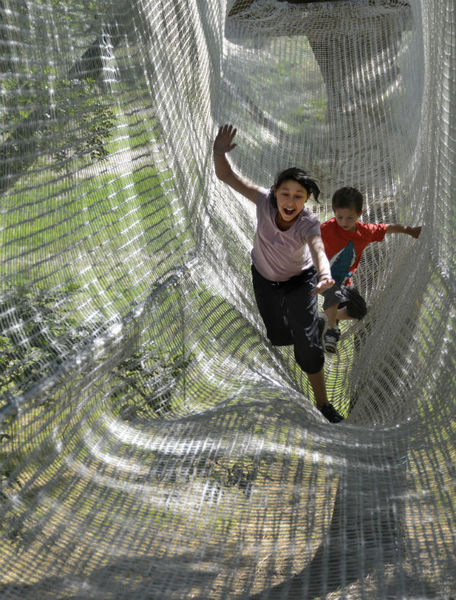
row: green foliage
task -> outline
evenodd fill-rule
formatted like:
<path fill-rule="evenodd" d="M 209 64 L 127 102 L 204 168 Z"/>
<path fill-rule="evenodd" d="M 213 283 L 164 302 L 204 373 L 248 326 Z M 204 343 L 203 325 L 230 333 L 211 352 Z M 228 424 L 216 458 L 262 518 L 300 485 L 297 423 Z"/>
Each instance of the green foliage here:
<path fill-rule="evenodd" d="M 0 497 L 6 498 L 8 491 L 20 488 L 21 484 L 18 474 L 23 457 L 15 448 L 15 435 L 19 417 L 13 407 L 15 399 L 32 384 L 51 372 L 74 352 L 91 343 L 94 329 L 99 334 L 103 327 L 101 322 L 88 325 L 78 321 L 74 312 L 69 309 L 71 296 L 77 290 L 51 291 L 42 290 L 34 293 L 25 288 L 14 288 L 0 293 L 0 410 L 2 414 L 0 425 Z M 179 381 L 183 376 L 193 357 L 156 348 L 152 343 L 142 347 L 115 367 L 109 378 L 109 399 L 113 412 L 128 421 L 138 417 L 155 418 L 172 410 L 171 397 Z M 52 410 L 52 404 L 48 402 L 46 406 L 37 406 L 34 410 L 37 416 L 40 410 Z"/>
<path fill-rule="evenodd" d="M 92 160 L 98 160 L 106 158 L 109 154 L 106 144 L 110 137 L 111 131 L 115 124 L 115 115 L 111 108 L 104 103 L 98 92 L 94 81 L 88 78 L 83 81 L 75 80 L 71 81 L 63 80 L 57 83 L 55 106 L 51 109 L 50 118 L 52 125 L 43 133 L 49 138 L 62 139 L 63 143 L 59 148 L 50 152 L 57 162 L 58 169 L 64 167 L 67 160 L 73 157 L 81 159 L 88 156 Z"/>
<path fill-rule="evenodd" d="M 146 417 L 162 415 L 170 412 L 172 407 L 170 403 L 173 391 L 179 381 L 184 375 L 193 358 L 182 353 L 175 354 L 160 350 L 149 344 L 119 364 L 114 373 L 114 386 L 111 395 L 111 399 L 119 416 L 128 421 L 138 417 Z"/>
<path fill-rule="evenodd" d="M 69 309 L 69 298 L 75 290 L 55 291 L 40 291 L 34 294 L 26 288 L 14 288 L 0 294 L 0 393 L 3 398 L 14 398 L 32 384 L 43 377 L 43 373 L 54 370 L 74 353 L 91 344 L 94 329 L 99 334 L 105 327 L 102 322 L 89 324 L 77 321 L 76 314 Z M 143 347 L 123 361 L 114 369 L 110 395 L 115 410 L 122 418 L 131 419 L 139 415 L 155 416 L 169 411 L 171 395 L 179 379 L 192 360 L 181 353 L 174 353 L 149 345 Z M 9 438 L 8 427 L 0 431 L 0 438 Z"/>
<path fill-rule="evenodd" d="M 3 142 L 11 145 L 11 151 L 19 151 L 18 145 L 24 136 L 33 140 L 42 156 L 51 156 L 58 170 L 64 169 L 69 159 L 101 160 L 108 156 L 106 145 L 109 141 L 112 129 L 115 124 L 115 115 L 110 106 L 104 102 L 95 81 L 90 78 L 69 80 L 57 77 L 52 67 L 39 71 L 37 66 L 29 66 L 27 72 L 17 72 L 2 80 L 3 95 L 2 116 L 5 126 L 2 131 Z M 21 137 L 17 137 L 17 130 L 21 130 Z"/>
<path fill-rule="evenodd" d="M 68 297 L 68 291 L 51 292 L 42 290 L 34 294 L 26 288 L 14 288 L 0 294 L 0 346 L 2 351 L 0 381 L 0 393 L 15 395 L 22 390 L 23 386 L 39 380 L 42 376 L 44 364 L 60 364 L 72 346 L 86 339 L 88 332 L 87 327 L 78 323 L 66 310 L 59 308 Z"/>

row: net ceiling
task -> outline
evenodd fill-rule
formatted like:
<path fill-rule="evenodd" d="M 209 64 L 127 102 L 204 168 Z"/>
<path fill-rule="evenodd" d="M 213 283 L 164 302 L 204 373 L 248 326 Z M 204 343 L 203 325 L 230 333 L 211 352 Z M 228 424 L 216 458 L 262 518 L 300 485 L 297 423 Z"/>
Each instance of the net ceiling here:
<path fill-rule="evenodd" d="M 178 600 L 189 599 L 452 598 L 456 595 L 455 386 L 455 77 L 456 11 L 453 0 L 364 0 L 302 3 L 236 0 L 72 0 L 0 0 L 1 145 L 1 261 L 0 598 L 7 600 L 119 599 Z M 322 204 L 311 206 L 321 220 L 331 217 L 330 196 L 341 185 L 359 186 L 366 198 L 363 219 L 424 226 L 419 240 L 394 234 L 367 249 L 355 281 L 368 300 L 369 313 L 361 323 L 343 323 L 339 354 L 326 358 L 325 373 L 331 402 L 346 418 L 341 425 L 330 425 L 314 407 L 312 394 L 289 349 L 270 346 L 253 299 L 248 269 L 255 219 L 251 206 L 215 179 L 210 147 L 221 122 L 238 126 L 238 147 L 229 155 L 236 170 L 259 185 L 269 186 L 278 170 L 296 164 L 307 169 L 322 187 Z"/>

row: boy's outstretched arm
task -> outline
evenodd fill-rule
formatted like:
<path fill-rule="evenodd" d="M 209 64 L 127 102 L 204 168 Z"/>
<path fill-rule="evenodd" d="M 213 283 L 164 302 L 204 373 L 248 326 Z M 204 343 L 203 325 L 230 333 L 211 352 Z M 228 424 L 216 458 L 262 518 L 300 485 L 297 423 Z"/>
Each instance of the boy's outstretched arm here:
<path fill-rule="evenodd" d="M 308 243 L 314 265 L 317 271 L 318 277 L 318 281 L 312 295 L 316 295 L 325 291 L 334 285 L 334 279 L 332 278 L 329 261 L 327 257 L 322 239 L 320 235 L 315 235 L 308 238 Z"/>
<path fill-rule="evenodd" d="M 237 130 L 232 125 L 226 124 L 220 127 L 213 145 L 213 155 L 216 175 L 220 180 L 224 182 L 251 201 L 256 202 L 257 195 L 259 187 L 242 178 L 233 171 L 226 157 L 226 153 L 234 149 L 236 145 L 233 141 Z"/>
<path fill-rule="evenodd" d="M 406 226 L 398 224 L 387 224 L 386 234 L 401 233 L 409 235 L 415 239 L 419 237 L 421 230 L 421 226 L 414 227 Z"/>

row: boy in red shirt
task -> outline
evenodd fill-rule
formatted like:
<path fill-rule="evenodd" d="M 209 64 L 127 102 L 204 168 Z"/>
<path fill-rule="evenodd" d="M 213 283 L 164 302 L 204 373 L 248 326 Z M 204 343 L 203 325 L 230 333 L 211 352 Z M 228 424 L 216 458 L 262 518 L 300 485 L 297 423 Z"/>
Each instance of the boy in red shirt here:
<path fill-rule="evenodd" d="M 323 308 L 328 318 L 328 327 L 324 339 L 326 352 L 336 353 L 341 331 L 337 325 L 338 321 L 348 319 L 360 319 L 364 317 L 367 311 L 365 300 L 354 286 L 351 278 L 356 271 L 365 247 L 371 243 L 382 241 L 386 234 L 401 233 L 417 238 L 421 231 L 421 227 L 410 227 L 397 224 L 372 224 L 364 223 L 358 220 L 362 213 L 363 196 L 357 189 L 350 187 L 343 187 L 335 192 L 332 199 L 332 206 L 335 216 L 321 225 L 321 235 L 331 267 L 331 275 L 335 281 L 335 285 L 323 293 L 324 301 Z"/>

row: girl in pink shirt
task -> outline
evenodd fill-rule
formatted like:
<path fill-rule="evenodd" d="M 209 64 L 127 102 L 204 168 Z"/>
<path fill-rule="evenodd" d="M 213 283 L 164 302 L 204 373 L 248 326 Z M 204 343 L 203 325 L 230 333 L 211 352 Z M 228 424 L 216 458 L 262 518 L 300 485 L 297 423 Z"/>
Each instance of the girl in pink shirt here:
<path fill-rule="evenodd" d="M 317 201 L 319 193 L 318 185 L 299 168 L 288 169 L 280 173 L 271 189 L 262 188 L 242 178 L 232 170 L 225 155 L 237 146 L 233 141 L 237 130 L 227 123 L 220 128 L 213 145 L 214 164 L 217 177 L 256 205 L 257 225 L 252 252 L 252 279 L 256 301 L 267 331 L 267 336 L 273 345 L 293 345 L 296 360 L 309 379 L 318 408 L 330 422 L 340 422 L 343 418 L 328 401 L 323 371 L 324 357 L 322 342 L 326 321 L 318 315 L 317 294 L 322 293 L 334 284 L 320 233 L 320 224 L 316 216 L 304 206 L 311 194 Z"/>

